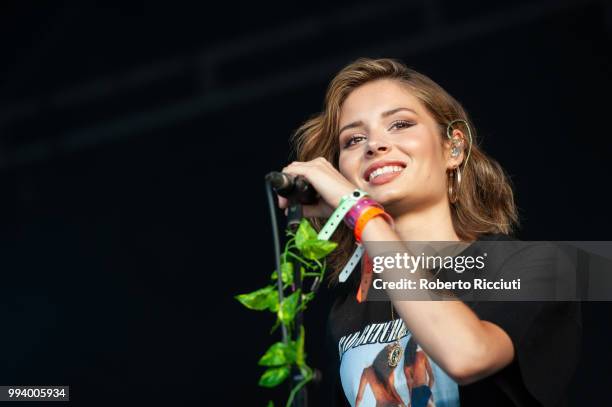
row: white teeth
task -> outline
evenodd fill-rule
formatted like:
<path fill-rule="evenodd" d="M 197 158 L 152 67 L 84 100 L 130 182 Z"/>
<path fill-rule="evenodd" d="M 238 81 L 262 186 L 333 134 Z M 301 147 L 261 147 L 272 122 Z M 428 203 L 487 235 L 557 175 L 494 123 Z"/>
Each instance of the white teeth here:
<path fill-rule="evenodd" d="M 372 180 L 380 175 L 387 173 L 394 172 L 401 172 L 404 168 L 400 166 L 386 166 L 384 167 L 379 168 L 371 173 L 369 177 L 369 182 L 373 181 Z"/>

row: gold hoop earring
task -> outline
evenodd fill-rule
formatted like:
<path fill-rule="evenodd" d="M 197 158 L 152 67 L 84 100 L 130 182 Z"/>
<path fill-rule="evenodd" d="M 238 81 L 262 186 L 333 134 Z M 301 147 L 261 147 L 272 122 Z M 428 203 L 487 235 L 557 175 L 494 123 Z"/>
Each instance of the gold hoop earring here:
<path fill-rule="evenodd" d="M 460 187 L 461 181 L 461 172 L 459 167 L 457 167 L 453 170 L 449 171 L 448 180 L 448 192 L 449 200 L 451 204 L 455 204 L 458 200 L 458 192 Z M 456 186 L 454 185 L 456 179 Z"/>

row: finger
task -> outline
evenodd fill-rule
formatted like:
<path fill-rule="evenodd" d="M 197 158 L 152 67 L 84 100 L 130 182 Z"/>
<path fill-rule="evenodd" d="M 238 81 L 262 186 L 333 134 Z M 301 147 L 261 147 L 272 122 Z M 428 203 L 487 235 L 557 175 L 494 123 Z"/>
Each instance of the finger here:
<path fill-rule="evenodd" d="M 278 204 L 280 209 L 282 209 L 288 207 L 288 200 L 285 198 L 279 195 L 278 198 Z"/>
<path fill-rule="evenodd" d="M 283 168 L 281 172 L 286 174 L 299 175 L 300 175 L 299 171 L 300 167 L 299 164 L 295 164 L 295 162 L 294 162 Z"/>
<path fill-rule="evenodd" d="M 285 172 L 293 170 L 293 169 L 301 167 L 304 163 L 295 161 L 283 168 L 283 172 Z"/>
<path fill-rule="evenodd" d="M 290 174 L 296 176 L 300 175 L 306 177 L 307 172 L 309 171 L 307 166 L 303 163 L 299 163 L 295 162 L 283 168 L 282 172 L 286 174 Z"/>

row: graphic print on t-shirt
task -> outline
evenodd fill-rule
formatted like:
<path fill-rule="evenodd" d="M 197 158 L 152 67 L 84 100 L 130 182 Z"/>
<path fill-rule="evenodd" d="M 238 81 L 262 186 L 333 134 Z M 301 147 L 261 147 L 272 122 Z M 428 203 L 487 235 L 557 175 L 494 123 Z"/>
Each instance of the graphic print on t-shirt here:
<path fill-rule="evenodd" d="M 445 372 L 426 355 L 407 330 L 401 319 L 367 325 L 363 330 L 341 337 L 338 344 L 340 360 L 340 375 L 345 394 L 352 406 L 396 407 L 400 406 L 423 407 L 440 407 L 459 406 L 458 386 Z M 389 354 L 393 349 L 395 341 L 398 340 L 403 351 L 398 364 L 394 368 L 389 360 Z"/>

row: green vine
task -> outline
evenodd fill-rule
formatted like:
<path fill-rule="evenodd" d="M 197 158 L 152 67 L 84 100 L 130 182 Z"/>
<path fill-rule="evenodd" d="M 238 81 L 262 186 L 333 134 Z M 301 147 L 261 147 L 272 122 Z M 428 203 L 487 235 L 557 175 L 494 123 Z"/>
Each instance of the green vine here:
<path fill-rule="evenodd" d="M 314 292 L 304 293 L 298 289 L 294 289 L 294 270 L 293 261 L 296 260 L 300 266 L 299 276 L 303 282 L 306 278 L 313 278 L 322 281 L 326 270 L 325 257 L 336 248 L 337 243 L 326 240 L 319 240 L 316 231 L 306 219 L 302 220 L 296 232 L 286 231 L 288 239 L 281 257 L 281 278 L 283 285 L 283 302 L 279 301 L 278 287 L 274 283 L 250 293 L 238 295 L 234 297 L 247 308 L 259 311 L 269 311 L 276 314 L 276 321 L 270 333 L 283 324 L 287 331 L 288 343 L 280 341 L 271 345 L 260 359 L 258 364 L 266 368 L 259 380 L 259 386 L 271 388 L 279 385 L 285 381 L 295 367 L 301 373 L 302 379 L 292 387 L 286 405 L 290 407 L 299 390 L 313 378 L 313 369 L 306 364 L 306 355 L 304 351 L 305 331 L 303 324 L 299 332 L 295 332 L 295 316 L 306 308 L 308 303 L 314 299 Z M 278 276 L 275 270 L 269 278 L 273 281 L 277 281 Z M 270 401 L 267 407 L 273 407 L 274 403 Z"/>

